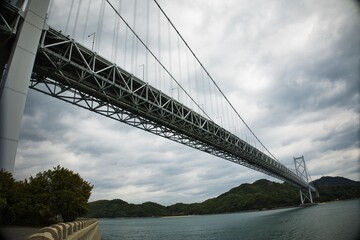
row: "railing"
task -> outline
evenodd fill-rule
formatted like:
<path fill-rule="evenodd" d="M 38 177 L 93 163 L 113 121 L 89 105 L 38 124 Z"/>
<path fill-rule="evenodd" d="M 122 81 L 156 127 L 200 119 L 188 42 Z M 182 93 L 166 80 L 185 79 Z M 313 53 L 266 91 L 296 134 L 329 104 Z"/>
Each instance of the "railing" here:
<path fill-rule="evenodd" d="M 27 240 L 101 240 L 101 235 L 97 219 L 82 219 L 77 221 L 64 223 L 55 224 L 41 229 L 36 233 L 28 237 Z"/>

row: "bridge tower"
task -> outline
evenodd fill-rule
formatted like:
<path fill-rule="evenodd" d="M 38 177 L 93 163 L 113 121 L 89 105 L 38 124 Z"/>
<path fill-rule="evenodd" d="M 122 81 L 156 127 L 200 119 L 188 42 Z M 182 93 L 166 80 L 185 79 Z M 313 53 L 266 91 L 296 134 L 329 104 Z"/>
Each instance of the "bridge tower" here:
<path fill-rule="evenodd" d="M 294 157 L 294 162 L 295 166 L 296 174 L 303 179 L 306 180 L 307 183 L 310 184 L 309 181 L 310 176 L 303 156 L 299 157 Z M 307 200 L 311 202 L 309 203 L 313 203 L 313 199 L 311 190 L 309 185 L 308 189 L 304 190 L 305 189 L 300 189 L 299 192 L 300 192 L 301 204 L 305 204 L 303 203 Z"/>
<path fill-rule="evenodd" d="M 14 170 L 15 160 L 23 114 L 32 71 L 39 42 L 44 25 L 49 4 L 49 0 L 29 0 L 25 12 L 23 21 L 19 28 L 8 60 L 6 66 L 0 66 L 1 68 L 5 69 L 1 77 L 0 88 L 0 169 L 4 169 L 12 173 Z"/>

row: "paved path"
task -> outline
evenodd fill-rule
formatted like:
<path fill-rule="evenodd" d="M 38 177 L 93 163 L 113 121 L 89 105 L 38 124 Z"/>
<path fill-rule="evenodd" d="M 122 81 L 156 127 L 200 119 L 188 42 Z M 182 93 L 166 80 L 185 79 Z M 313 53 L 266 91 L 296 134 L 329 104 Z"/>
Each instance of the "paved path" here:
<path fill-rule="evenodd" d="M 32 234 L 36 233 L 41 227 L 25 227 L 15 226 L 12 226 L 8 227 L 0 227 L 0 240 L 23 240 L 25 239 Z"/>

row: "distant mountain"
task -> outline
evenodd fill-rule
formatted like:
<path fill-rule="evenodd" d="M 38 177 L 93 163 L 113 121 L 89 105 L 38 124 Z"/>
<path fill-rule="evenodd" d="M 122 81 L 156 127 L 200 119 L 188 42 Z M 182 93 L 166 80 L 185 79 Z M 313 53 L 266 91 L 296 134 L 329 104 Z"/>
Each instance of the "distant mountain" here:
<path fill-rule="evenodd" d="M 234 212 L 247 210 L 266 209 L 281 207 L 299 205 L 299 197 L 297 189 L 286 183 L 278 183 L 262 179 L 250 184 L 243 184 L 230 190 L 227 192 L 222 194 L 215 198 L 206 200 L 198 205 L 193 209 L 193 214 L 210 214 L 217 213 Z"/>
<path fill-rule="evenodd" d="M 359 181 L 355 181 L 342 177 L 334 177 L 324 176 L 326 177 L 321 177 L 321 178 L 312 182 L 314 185 L 323 187 L 324 186 L 360 186 L 360 182 Z"/>
<path fill-rule="evenodd" d="M 312 182 L 317 189 L 319 193 L 320 197 L 315 200 L 321 202 L 337 200 L 343 200 L 347 199 L 360 198 L 360 182 L 341 177 L 330 177 L 326 176 L 328 177 L 323 177 L 319 179 Z"/>
<path fill-rule="evenodd" d="M 107 217 L 111 218 L 116 217 L 141 217 L 164 216 L 203 214 L 228 213 L 249 210 L 258 210 L 300 205 L 299 193 L 297 189 L 288 183 L 278 183 L 262 179 L 250 184 L 246 183 L 234 188 L 222 194 L 215 198 L 209 199 L 203 202 L 190 204 L 178 203 L 167 207 L 153 202 L 146 202 L 142 204 L 134 204 L 128 203 L 120 199 L 108 200 L 101 200 L 89 203 L 90 209 L 88 217 L 92 217 L 103 218 Z M 360 182 L 353 181 L 342 177 L 323 177 L 312 182 L 318 190 L 321 196 L 315 200 L 321 202 L 342 199 L 360 198 Z"/>
<path fill-rule="evenodd" d="M 163 216 L 167 215 L 167 208 L 159 204 L 151 202 L 147 202 L 142 204 L 130 204 L 120 199 L 116 199 L 112 200 L 101 200 L 90 203 L 90 210 L 87 217 L 107 218 L 122 217 L 146 217 L 159 216 Z"/>

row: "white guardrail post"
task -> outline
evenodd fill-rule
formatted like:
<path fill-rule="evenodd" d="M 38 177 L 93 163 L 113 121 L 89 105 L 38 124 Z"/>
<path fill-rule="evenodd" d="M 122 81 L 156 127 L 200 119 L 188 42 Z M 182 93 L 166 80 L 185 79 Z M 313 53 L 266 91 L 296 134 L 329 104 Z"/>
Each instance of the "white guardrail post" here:
<path fill-rule="evenodd" d="M 99 227 L 98 220 L 96 219 L 82 219 L 77 221 L 64 223 L 55 224 L 41 229 L 36 233 L 28 237 L 27 240 L 101 240 L 101 235 Z"/>

